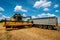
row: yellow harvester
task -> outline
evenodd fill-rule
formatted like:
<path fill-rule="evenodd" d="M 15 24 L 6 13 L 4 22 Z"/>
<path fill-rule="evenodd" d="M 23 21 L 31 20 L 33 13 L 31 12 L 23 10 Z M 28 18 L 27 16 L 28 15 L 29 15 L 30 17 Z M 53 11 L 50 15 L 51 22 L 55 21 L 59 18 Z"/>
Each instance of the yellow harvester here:
<path fill-rule="evenodd" d="M 31 27 L 33 24 L 33 22 L 29 21 L 23 21 L 23 18 L 28 18 L 26 17 L 24 17 L 19 14 L 15 14 L 13 17 L 8 20 L 5 20 L 3 23 L 3 27 L 10 28 L 18 28 L 27 27 Z M 30 18 L 31 18 L 31 17 L 30 16 Z M 26 19 L 24 19 L 24 20 L 25 20 Z"/>

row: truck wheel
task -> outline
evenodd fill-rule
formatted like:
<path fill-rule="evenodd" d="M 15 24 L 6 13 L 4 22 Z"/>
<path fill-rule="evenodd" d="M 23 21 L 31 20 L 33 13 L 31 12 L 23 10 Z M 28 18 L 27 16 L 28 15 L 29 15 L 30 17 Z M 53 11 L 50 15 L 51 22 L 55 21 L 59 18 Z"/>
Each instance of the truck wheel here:
<path fill-rule="evenodd" d="M 41 26 L 38 27 L 41 28 Z"/>
<path fill-rule="evenodd" d="M 51 30 L 54 28 L 52 26 L 48 26 L 48 29 Z"/>
<path fill-rule="evenodd" d="M 45 26 L 42 28 L 46 29 L 49 27 Z"/>
<path fill-rule="evenodd" d="M 43 28 L 43 26 L 39 26 L 39 28 Z"/>

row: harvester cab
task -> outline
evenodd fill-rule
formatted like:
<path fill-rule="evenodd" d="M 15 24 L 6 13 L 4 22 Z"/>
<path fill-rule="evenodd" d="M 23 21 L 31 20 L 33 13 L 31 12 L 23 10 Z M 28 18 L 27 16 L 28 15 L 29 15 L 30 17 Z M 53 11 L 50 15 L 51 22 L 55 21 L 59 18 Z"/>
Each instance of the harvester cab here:
<path fill-rule="evenodd" d="M 13 14 L 13 19 L 15 19 L 15 21 L 22 21 L 23 16 L 22 16 L 19 14 L 15 14 L 14 16 Z"/>
<path fill-rule="evenodd" d="M 12 21 L 21 21 L 21 22 L 26 20 L 27 22 L 29 18 L 30 20 L 31 18 L 31 16 L 26 16 L 28 17 L 21 16 L 21 14 L 17 14 L 13 15 L 12 19 L 16 19 Z"/>

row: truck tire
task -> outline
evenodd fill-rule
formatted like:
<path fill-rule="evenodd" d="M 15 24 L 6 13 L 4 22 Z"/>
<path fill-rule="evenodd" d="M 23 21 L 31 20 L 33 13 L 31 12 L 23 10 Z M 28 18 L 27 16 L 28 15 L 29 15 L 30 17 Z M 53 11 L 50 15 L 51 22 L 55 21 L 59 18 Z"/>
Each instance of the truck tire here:
<path fill-rule="evenodd" d="M 42 28 L 46 29 L 49 27 L 45 26 Z"/>
<path fill-rule="evenodd" d="M 43 28 L 43 26 L 39 26 L 39 28 Z"/>
<path fill-rule="evenodd" d="M 48 26 L 48 29 L 51 30 L 54 28 L 52 26 Z"/>

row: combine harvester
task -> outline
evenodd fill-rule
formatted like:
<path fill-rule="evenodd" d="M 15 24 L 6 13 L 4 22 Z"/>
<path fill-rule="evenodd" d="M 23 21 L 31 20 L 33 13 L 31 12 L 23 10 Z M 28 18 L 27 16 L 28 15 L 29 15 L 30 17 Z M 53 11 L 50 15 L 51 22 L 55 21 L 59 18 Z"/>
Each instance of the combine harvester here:
<path fill-rule="evenodd" d="M 15 16 L 14 14 L 12 18 L 9 19 L 11 20 L 5 20 L 3 23 L 3 27 L 8 28 L 13 28 L 11 29 L 17 28 L 30 27 L 37 27 L 47 29 L 52 29 L 50 30 L 55 29 L 56 29 L 58 25 L 58 22 L 57 17 L 50 17 L 42 18 L 38 18 L 32 19 L 31 16 L 25 17 L 24 17 L 19 14 L 15 14 Z M 23 21 L 23 18 L 30 18 L 29 20 L 25 21 L 24 22 L 25 19 Z"/>
<path fill-rule="evenodd" d="M 33 24 L 32 21 L 23 21 L 23 18 L 32 18 L 30 16 L 26 17 L 24 17 L 19 14 L 15 14 L 12 18 L 9 19 L 11 20 L 9 20 L 4 19 L 6 20 L 3 22 L 3 27 L 11 29 L 18 28 L 28 27 L 32 27 Z"/>

